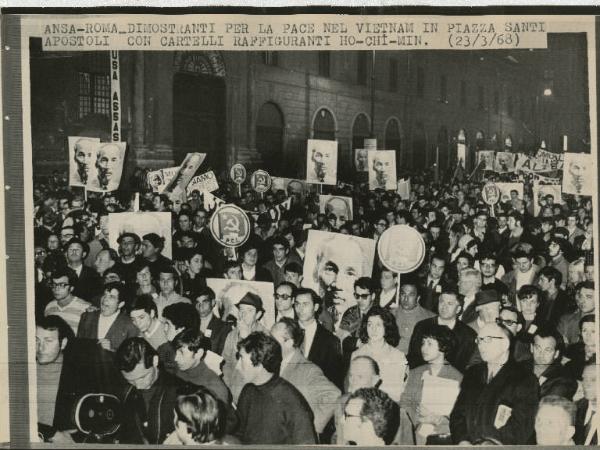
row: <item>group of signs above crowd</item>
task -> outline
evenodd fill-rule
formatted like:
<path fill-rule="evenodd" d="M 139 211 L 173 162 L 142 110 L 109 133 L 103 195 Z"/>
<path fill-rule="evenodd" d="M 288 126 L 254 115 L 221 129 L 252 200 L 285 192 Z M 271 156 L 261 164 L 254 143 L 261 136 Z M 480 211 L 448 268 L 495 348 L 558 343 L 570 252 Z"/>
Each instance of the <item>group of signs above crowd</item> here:
<path fill-rule="evenodd" d="M 593 183 L 589 182 L 594 175 L 593 160 L 590 154 L 574 153 L 553 153 L 540 148 L 535 156 L 503 151 L 484 150 L 477 152 L 477 168 L 501 174 L 518 172 L 535 174 L 540 185 L 561 184 L 563 193 L 582 195 L 592 195 Z M 122 142 L 101 143 L 98 138 L 68 137 L 70 170 L 69 175 L 70 185 L 83 187 L 88 191 L 107 192 L 118 189 L 121 179 L 125 157 L 126 143 Z M 205 153 L 188 153 L 180 166 L 164 168 L 149 172 L 147 176 L 148 184 L 154 192 L 165 193 L 172 199 L 184 200 L 193 192 L 210 193 L 220 189 L 213 170 L 194 176 L 206 157 Z M 369 190 L 394 190 L 403 198 L 408 198 L 410 191 L 410 181 L 396 178 L 396 150 L 355 149 L 354 162 L 357 172 L 368 172 Z M 314 185 L 338 185 L 338 141 L 311 139 L 307 141 L 306 166 L 306 179 L 298 182 Z M 255 191 L 262 194 L 271 189 L 280 189 L 282 183 L 263 170 L 256 170 L 250 177 L 250 183 Z M 245 167 L 240 163 L 231 166 L 230 179 L 240 187 L 248 179 Z"/>

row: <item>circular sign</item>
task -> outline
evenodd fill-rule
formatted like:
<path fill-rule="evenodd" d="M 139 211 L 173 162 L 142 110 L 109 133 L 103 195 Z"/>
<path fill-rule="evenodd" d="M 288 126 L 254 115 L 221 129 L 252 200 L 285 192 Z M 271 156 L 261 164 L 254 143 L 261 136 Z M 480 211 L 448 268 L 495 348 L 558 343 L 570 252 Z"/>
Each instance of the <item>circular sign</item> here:
<path fill-rule="evenodd" d="M 250 182 L 254 190 L 259 193 L 263 193 L 269 190 L 271 186 L 272 182 L 271 177 L 267 171 L 261 170 L 257 170 L 252 174 Z"/>
<path fill-rule="evenodd" d="M 232 204 L 225 204 L 218 208 L 211 217 L 210 222 L 210 231 L 217 242 L 226 247 L 236 248 L 244 244 L 250 236 L 251 228 L 249 219 L 245 212 L 237 206 Z"/>
<path fill-rule="evenodd" d="M 234 183 L 238 184 L 242 184 L 245 180 L 247 175 L 246 174 L 246 170 L 244 166 L 240 163 L 236 163 L 231 167 L 230 172 L 230 177 Z"/>
<path fill-rule="evenodd" d="M 501 193 L 499 188 L 494 183 L 491 182 L 484 184 L 481 195 L 485 203 L 491 206 L 495 205 L 500 199 Z"/>
<path fill-rule="evenodd" d="M 415 229 L 407 225 L 394 225 L 386 230 L 380 237 L 377 245 L 378 255 L 383 264 L 391 271 L 402 274 L 412 272 L 420 266 L 425 256 L 425 243 L 420 233 Z"/>

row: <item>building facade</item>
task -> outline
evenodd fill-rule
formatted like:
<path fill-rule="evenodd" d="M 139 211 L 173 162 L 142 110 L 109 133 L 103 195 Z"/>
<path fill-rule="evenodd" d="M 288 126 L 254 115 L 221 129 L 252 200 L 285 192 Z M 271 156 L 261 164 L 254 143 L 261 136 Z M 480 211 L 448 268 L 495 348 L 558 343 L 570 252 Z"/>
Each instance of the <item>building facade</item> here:
<path fill-rule="evenodd" d="M 228 52 L 206 51 L 176 52 L 120 52 L 122 139 L 128 141 L 127 171 L 135 167 L 156 168 L 179 164 L 188 151 L 207 152 L 207 164 L 216 171 L 226 170 L 233 162 L 243 162 L 250 168 L 265 167 L 272 175 L 304 177 L 307 139 L 336 139 L 339 146 L 338 170 L 343 179 L 352 177 L 353 149 L 362 148 L 364 139 L 374 134 L 379 149 L 396 150 L 398 167 L 408 169 L 429 168 L 438 160 L 441 170 L 455 163 L 457 138 L 462 129 L 468 148 L 467 166 L 471 166 L 476 149 L 510 149 L 514 151 L 533 151 L 543 139 L 550 151 L 562 151 L 563 135 L 568 135 L 569 151 L 589 151 L 589 117 L 586 45 L 584 35 L 549 36 L 548 49 L 508 51 L 446 51 Z M 67 136 L 94 136 L 109 140 L 111 100 L 110 96 L 109 52 L 43 52 L 39 40 L 31 39 L 32 132 L 35 174 L 67 169 Z"/>

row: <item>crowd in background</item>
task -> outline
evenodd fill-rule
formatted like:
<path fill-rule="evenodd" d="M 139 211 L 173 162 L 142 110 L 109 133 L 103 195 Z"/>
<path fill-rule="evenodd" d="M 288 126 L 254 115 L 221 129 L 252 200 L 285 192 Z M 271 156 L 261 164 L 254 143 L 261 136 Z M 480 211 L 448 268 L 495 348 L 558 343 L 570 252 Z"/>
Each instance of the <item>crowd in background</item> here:
<path fill-rule="evenodd" d="M 530 182 L 525 178 L 523 199 L 515 192 L 491 209 L 482 199 L 483 175 L 450 174 L 437 183 L 429 171 L 411 175 L 411 191 L 403 199 L 396 191 L 369 191 L 367 182 L 355 182 L 304 190 L 270 191 L 261 196 L 244 185 L 239 197 L 236 185 L 221 178 L 216 196 L 253 212 L 251 238 L 232 255 L 217 243 L 208 227 L 212 211 L 204 209 L 201 192 L 193 192 L 186 202 L 171 202 L 168 197 L 149 190 L 141 169 L 127 189 L 102 195 L 67 187 L 67 177 L 60 173 L 34 180 L 35 300 L 38 419 L 41 438 L 55 443 L 85 440 L 73 412 L 84 394 L 101 392 L 118 397 L 121 411 L 118 430 L 107 434 L 109 441 L 131 444 L 389 444 L 597 444 L 596 399 L 596 335 L 592 198 L 564 195 L 562 201 L 550 195 L 534 200 Z M 376 258 L 371 275 L 354 280 L 354 306 L 345 308 L 336 301 L 338 265 L 328 264 L 329 281 L 320 293 L 303 286 L 303 267 L 309 230 L 321 230 L 377 240 L 385 230 L 398 223 L 417 228 L 426 245 L 426 256 L 418 269 L 399 278 Z M 139 211 L 172 212 L 171 259 L 162 254 L 166 239 L 156 234 L 122 233 L 115 249 L 109 246 L 108 214 L 132 210 L 132 190 L 139 192 Z M 262 324 L 266 300 L 250 292 L 240 299 L 235 317 L 219 315 L 216 293 L 205 284 L 208 277 L 273 282 L 276 321 L 270 330 Z M 353 220 L 319 208 L 319 192 L 353 198 Z M 274 220 L 269 211 L 291 196 L 291 206 Z M 489 172 L 484 177 L 501 179 Z"/>

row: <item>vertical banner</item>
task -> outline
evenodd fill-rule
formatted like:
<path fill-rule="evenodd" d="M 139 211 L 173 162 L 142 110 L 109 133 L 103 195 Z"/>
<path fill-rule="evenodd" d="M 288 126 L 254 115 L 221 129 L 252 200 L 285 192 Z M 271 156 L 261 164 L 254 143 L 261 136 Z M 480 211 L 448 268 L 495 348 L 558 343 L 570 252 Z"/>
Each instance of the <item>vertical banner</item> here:
<path fill-rule="evenodd" d="M 111 84 L 111 137 L 112 141 L 119 142 L 121 139 L 121 107 L 120 78 L 119 55 L 119 51 L 110 51 L 110 62 Z"/>

